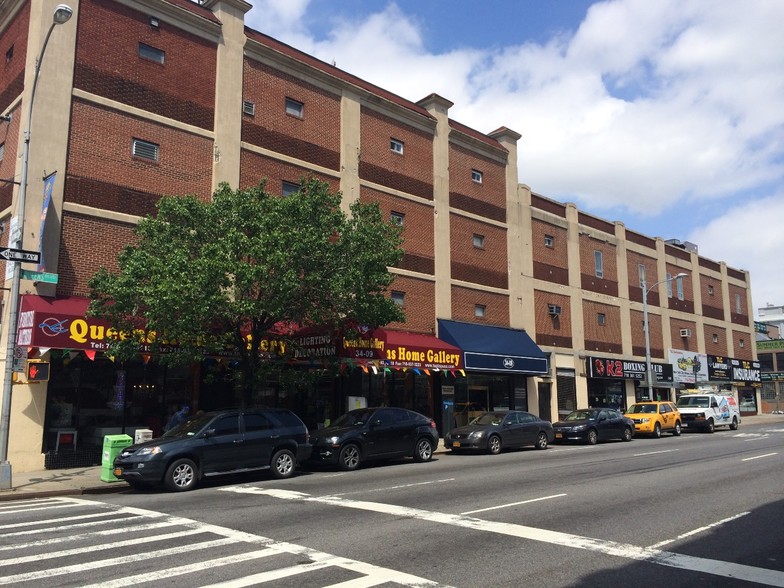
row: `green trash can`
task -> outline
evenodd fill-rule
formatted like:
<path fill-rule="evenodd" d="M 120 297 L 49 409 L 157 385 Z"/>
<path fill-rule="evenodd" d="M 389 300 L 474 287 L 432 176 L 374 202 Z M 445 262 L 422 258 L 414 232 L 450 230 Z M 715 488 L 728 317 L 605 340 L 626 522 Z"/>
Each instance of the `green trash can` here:
<path fill-rule="evenodd" d="M 101 475 L 100 479 L 105 482 L 113 482 L 120 481 L 120 478 L 115 477 L 113 473 L 113 464 L 114 460 L 121 452 L 126 447 L 132 445 L 133 441 L 131 437 L 122 433 L 121 435 L 105 435 L 104 440 L 102 458 L 102 462 Z"/>

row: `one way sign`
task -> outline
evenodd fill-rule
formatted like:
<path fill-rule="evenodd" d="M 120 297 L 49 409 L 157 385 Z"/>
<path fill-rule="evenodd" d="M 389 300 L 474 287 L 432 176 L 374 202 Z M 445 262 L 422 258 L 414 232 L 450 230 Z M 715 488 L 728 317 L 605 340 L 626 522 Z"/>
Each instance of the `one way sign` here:
<path fill-rule="evenodd" d="M 40 263 L 40 252 L 15 249 L 11 248 L 0 248 L 0 256 L 9 261 L 15 261 L 33 263 Z"/>

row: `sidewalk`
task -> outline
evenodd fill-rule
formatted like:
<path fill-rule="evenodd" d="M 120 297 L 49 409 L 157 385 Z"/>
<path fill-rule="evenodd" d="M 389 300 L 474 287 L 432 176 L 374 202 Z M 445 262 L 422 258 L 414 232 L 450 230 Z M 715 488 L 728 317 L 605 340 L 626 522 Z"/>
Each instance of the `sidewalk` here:
<path fill-rule="evenodd" d="M 123 481 L 111 482 L 102 482 L 101 477 L 101 466 L 95 466 L 58 470 L 46 470 L 33 472 L 19 473 L 13 472 L 12 477 L 13 488 L 9 490 L 0 490 L 0 503 L 5 501 L 57 496 L 68 496 L 106 493 L 123 491 L 129 488 L 128 484 Z M 741 427 L 752 425 L 761 425 L 777 423 L 784 423 L 784 414 L 765 414 L 743 417 Z M 446 451 L 441 442 L 435 453 L 442 453 Z"/>

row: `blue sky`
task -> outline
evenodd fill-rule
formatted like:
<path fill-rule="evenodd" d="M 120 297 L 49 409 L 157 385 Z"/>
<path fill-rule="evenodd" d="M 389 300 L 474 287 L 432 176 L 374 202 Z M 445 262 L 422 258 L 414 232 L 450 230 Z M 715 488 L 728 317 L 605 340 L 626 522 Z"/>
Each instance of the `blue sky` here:
<path fill-rule="evenodd" d="M 524 135 L 519 142 L 519 180 L 537 193 L 564 202 L 574 202 L 581 210 L 615 221 L 643 234 L 696 243 L 702 256 L 751 272 L 753 308 L 784 303 L 784 38 L 784 1 L 780 0 L 460 0 L 251 0 L 254 6 L 247 18 L 248 25 L 414 102 L 434 92 L 454 102 L 449 116 L 485 134 L 503 125 Z"/>

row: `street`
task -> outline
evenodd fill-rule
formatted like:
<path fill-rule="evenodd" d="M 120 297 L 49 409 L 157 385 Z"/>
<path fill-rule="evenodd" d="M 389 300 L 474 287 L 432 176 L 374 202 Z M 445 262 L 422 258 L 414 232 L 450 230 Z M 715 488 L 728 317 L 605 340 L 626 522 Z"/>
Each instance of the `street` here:
<path fill-rule="evenodd" d="M 290 480 L 276 481 L 265 475 L 209 480 L 193 492 L 135 491 L 85 498 L 53 498 L 0 504 L 0 583 L 38 586 L 120 586 L 182 582 L 189 585 L 354 586 L 404 586 L 509 587 L 533 584 L 551 587 L 657 585 L 680 586 L 784 586 L 784 537 L 780 531 L 784 513 L 784 423 L 767 423 L 708 434 L 692 433 L 659 439 L 635 438 L 631 443 L 609 442 L 593 446 L 571 445 L 506 452 L 498 456 L 437 454 L 431 463 L 417 464 L 409 460 L 368 466 L 350 474 L 327 469 L 305 470 Z"/>

